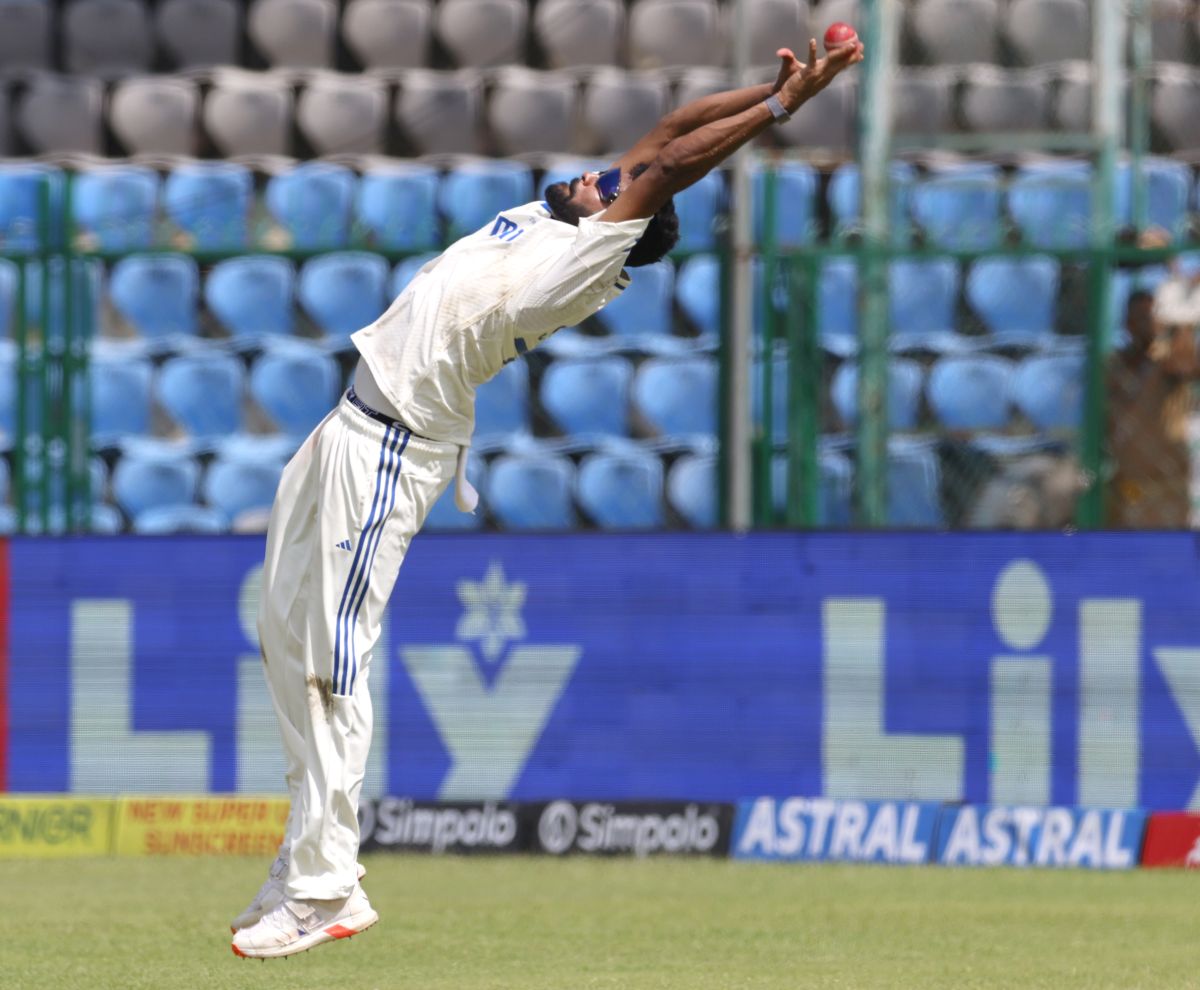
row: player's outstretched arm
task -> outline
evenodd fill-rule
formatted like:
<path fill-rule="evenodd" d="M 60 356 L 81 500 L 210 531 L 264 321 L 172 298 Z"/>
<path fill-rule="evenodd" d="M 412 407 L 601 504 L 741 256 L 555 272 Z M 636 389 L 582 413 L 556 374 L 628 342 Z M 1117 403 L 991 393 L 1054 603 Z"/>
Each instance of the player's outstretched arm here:
<path fill-rule="evenodd" d="M 766 102 L 760 101 L 739 113 L 710 122 L 689 133 L 672 140 L 662 147 L 645 172 L 627 186 L 616 201 L 604 211 L 603 220 L 613 222 L 653 216 L 677 192 L 692 185 L 745 144 L 774 124 L 776 118 Z M 839 73 L 863 60 L 862 43 L 838 47 L 825 58 L 817 58 L 817 45 L 814 39 L 810 42 L 808 63 L 787 78 L 776 96 L 790 114 L 829 85 Z"/>

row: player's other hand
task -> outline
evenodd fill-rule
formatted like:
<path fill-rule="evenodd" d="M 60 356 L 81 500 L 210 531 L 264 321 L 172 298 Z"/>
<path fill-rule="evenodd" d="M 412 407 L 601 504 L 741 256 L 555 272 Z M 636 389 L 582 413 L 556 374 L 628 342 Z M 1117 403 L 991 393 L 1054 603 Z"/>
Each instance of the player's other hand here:
<path fill-rule="evenodd" d="M 789 77 L 803 69 L 803 65 L 790 48 L 781 48 L 776 53 L 781 61 L 780 68 L 772 92 L 778 94 Z"/>
<path fill-rule="evenodd" d="M 795 112 L 802 104 L 828 86 L 836 76 L 849 67 L 862 61 L 864 57 L 864 47 L 861 41 L 837 47 L 824 58 L 818 58 L 817 40 L 811 39 L 809 45 L 808 62 L 787 78 L 779 91 L 780 100 L 790 112 Z"/>

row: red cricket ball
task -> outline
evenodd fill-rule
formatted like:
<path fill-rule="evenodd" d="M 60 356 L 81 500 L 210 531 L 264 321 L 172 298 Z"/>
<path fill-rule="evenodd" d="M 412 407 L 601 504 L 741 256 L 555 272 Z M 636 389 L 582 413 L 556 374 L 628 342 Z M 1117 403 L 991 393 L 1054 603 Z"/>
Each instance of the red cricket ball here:
<path fill-rule="evenodd" d="M 829 27 L 824 36 L 824 44 L 827 51 L 856 42 L 858 38 L 856 30 L 849 24 L 842 22 L 836 22 Z"/>

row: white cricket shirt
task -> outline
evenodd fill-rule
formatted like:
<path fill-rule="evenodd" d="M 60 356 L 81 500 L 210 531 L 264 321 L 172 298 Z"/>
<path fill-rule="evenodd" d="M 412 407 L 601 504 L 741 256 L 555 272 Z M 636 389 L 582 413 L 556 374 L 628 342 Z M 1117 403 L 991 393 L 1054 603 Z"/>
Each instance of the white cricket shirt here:
<path fill-rule="evenodd" d="M 628 254 L 649 223 L 648 218 L 606 223 L 601 214 L 581 219 L 576 227 L 553 218 L 545 202 L 533 202 L 501 213 L 480 231 L 462 238 L 425 266 L 379 319 L 351 336 L 384 396 L 415 435 L 467 447 L 474 427 L 475 389 L 558 329 L 579 324 L 618 295 L 630 280 L 621 270 Z"/>

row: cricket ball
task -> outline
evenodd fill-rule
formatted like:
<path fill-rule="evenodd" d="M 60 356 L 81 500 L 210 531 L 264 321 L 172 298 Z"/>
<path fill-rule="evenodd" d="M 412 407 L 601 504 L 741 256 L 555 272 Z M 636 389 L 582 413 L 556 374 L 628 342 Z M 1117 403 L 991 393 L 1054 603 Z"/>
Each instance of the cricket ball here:
<path fill-rule="evenodd" d="M 829 27 L 824 36 L 824 45 L 827 52 L 858 41 L 857 31 L 850 25 L 843 22 L 836 22 Z"/>

